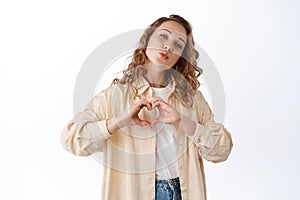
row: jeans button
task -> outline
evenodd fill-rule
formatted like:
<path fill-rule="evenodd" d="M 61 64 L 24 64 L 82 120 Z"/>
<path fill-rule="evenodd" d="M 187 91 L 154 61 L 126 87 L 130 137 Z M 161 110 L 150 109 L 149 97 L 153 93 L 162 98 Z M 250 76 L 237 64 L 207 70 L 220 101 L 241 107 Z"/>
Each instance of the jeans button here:
<path fill-rule="evenodd" d="M 176 181 L 172 180 L 170 182 L 171 186 L 174 186 L 175 182 Z"/>

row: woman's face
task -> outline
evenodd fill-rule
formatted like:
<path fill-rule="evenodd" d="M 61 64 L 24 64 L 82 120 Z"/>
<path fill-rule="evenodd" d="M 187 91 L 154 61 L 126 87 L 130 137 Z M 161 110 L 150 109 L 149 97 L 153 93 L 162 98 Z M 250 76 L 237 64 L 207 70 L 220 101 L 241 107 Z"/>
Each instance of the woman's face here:
<path fill-rule="evenodd" d="M 148 58 L 147 63 L 152 63 L 156 65 L 162 66 L 166 69 L 172 68 L 181 56 L 183 52 L 186 42 L 187 35 L 186 31 L 184 27 L 178 23 L 174 21 L 166 21 L 159 26 L 153 33 L 150 37 L 147 45 L 146 54 Z"/>

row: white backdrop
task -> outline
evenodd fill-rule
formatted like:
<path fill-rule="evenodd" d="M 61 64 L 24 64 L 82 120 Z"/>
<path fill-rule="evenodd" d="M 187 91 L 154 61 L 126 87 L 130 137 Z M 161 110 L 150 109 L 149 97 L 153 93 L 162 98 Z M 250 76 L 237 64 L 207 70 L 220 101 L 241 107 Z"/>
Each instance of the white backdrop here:
<path fill-rule="evenodd" d="M 0 54 L 1 128 L 0 151 L 0 199 L 63 200 L 100 199 L 102 176 L 102 166 L 92 157 L 76 157 L 62 149 L 59 139 L 61 131 L 73 114 L 73 97 L 74 87 L 78 73 L 84 61 L 93 50 L 103 42 L 113 36 L 133 29 L 144 28 L 157 18 L 175 13 L 183 16 L 193 24 L 195 41 L 206 51 L 215 64 L 222 79 L 226 97 L 226 117 L 223 123 L 233 135 L 234 148 L 227 162 L 216 164 L 205 162 L 208 196 L 209 200 L 233 200 L 300 199 L 300 193 L 298 184 L 300 163 L 298 142 L 300 138 L 296 120 L 300 113 L 299 79 L 299 14 L 299 0 L 264 0 L 240 1 L 236 0 L 192 1 L 167 0 L 163 1 L 152 0 L 147 2 L 137 1 L 32 1 L 13 1 L 0 2 Z"/>

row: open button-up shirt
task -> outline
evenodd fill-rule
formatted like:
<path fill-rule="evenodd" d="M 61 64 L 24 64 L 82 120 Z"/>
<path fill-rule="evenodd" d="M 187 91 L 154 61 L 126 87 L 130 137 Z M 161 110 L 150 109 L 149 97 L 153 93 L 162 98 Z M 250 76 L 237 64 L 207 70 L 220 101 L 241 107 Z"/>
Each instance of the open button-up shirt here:
<path fill-rule="evenodd" d="M 156 133 L 155 129 L 151 127 L 131 126 L 124 127 L 116 131 L 112 134 L 109 133 L 106 126 L 106 120 L 119 115 L 128 110 L 132 104 L 142 99 L 146 99 L 150 101 L 152 98 L 152 90 L 148 82 L 143 78 L 130 84 L 115 84 L 100 92 L 89 102 L 83 111 L 75 115 L 67 124 L 64 128 L 61 135 L 61 142 L 64 148 L 74 154 L 80 156 L 88 156 L 96 152 L 103 152 L 103 169 L 102 200 L 155 200 L 155 159 Z M 184 106 L 176 97 L 174 93 L 175 83 L 172 82 L 173 91 L 168 100 L 169 105 L 178 110 L 182 115 L 187 116 L 197 124 L 194 133 L 188 133 L 181 127 L 177 125 L 175 135 L 177 150 L 178 167 L 182 196 L 183 200 L 206 200 L 206 190 L 203 163 L 203 159 L 214 162 L 221 162 L 227 160 L 232 148 L 232 142 L 231 135 L 227 129 L 221 124 L 214 121 L 212 112 L 201 92 L 197 90 L 193 98 L 194 102 L 193 107 L 189 108 Z M 140 118 L 150 121 L 154 119 L 154 112 L 143 108 L 139 114 Z M 137 93 L 135 96 L 133 88 L 136 88 Z"/>

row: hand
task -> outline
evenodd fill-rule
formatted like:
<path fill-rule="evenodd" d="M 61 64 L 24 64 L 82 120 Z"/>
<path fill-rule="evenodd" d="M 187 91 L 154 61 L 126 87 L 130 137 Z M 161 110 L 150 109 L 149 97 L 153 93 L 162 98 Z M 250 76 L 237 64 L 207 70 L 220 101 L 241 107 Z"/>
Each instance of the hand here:
<path fill-rule="evenodd" d="M 159 116 L 151 122 L 151 126 L 152 126 L 157 123 L 163 123 L 174 124 L 180 121 L 181 119 L 181 115 L 176 109 L 169 105 L 169 104 L 159 97 L 154 97 L 151 102 L 152 108 L 153 110 L 156 106 L 158 108 L 159 112 Z"/>
<path fill-rule="evenodd" d="M 132 105 L 129 110 L 120 115 L 121 116 L 116 117 L 116 122 L 119 128 L 120 128 L 124 126 L 130 126 L 134 125 L 145 126 L 150 126 L 150 122 L 146 120 L 141 120 L 138 115 L 140 111 L 143 107 L 147 107 L 148 110 L 151 110 L 151 103 L 146 100 L 142 100 Z"/>

